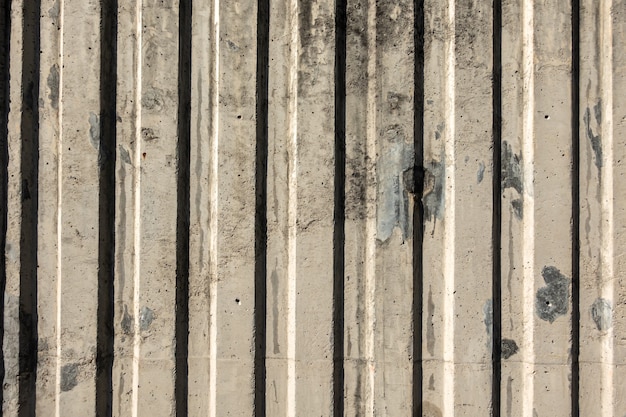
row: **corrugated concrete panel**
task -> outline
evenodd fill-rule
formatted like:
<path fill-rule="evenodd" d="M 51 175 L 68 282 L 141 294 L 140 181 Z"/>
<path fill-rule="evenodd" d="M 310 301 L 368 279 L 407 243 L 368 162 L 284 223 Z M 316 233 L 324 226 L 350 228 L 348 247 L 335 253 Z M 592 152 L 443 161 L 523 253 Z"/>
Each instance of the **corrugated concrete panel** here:
<path fill-rule="evenodd" d="M 626 141 L 626 5 L 623 0 L 513 1 L 237 0 L 3 0 L 0 4 L 0 224 L 2 304 L 2 416 L 52 416 L 594 416 L 625 416 L 626 329 L 623 248 L 626 243 Z"/>

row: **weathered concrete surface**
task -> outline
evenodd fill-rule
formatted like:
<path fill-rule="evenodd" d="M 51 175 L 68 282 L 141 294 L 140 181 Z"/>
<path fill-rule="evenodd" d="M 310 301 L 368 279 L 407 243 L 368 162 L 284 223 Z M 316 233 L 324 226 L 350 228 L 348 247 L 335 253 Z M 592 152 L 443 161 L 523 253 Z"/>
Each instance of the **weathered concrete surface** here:
<path fill-rule="evenodd" d="M 282 0 L 278 1 L 158 0 L 13 0 L 0 3 L 2 44 L 10 65 L 1 67 L 2 209 L 6 208 L 2 324 L 2 416 L 412 416 L 625 416 L 626 392 L 619 375 L 626 368 L 623 263 L 625 201 L 626 17 L 623 0 L 581 1 L 580 10 L 572 10 L 572 1 L 466 1 Z"/>

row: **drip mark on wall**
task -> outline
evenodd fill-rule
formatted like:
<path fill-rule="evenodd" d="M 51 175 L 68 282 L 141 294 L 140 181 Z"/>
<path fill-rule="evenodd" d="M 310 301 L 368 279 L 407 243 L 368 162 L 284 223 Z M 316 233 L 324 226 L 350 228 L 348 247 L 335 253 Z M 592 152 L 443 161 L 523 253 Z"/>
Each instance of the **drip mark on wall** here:
<path fill-rule="evenodd" d="M 516 218 L 521 220 L 523 216 L 523 193 L 524 189 L 523 184 L 523 163 L 521 155 L 515 154 L 512 149 L 511 145 L 507 142 L 503 140 L 502 147 L 502 162 L 501 166 L 502 188 L 503 193 L 507 188 L 511 188 L 516 191 L 519 197 L 511 201 L 511 208 Z"/>
<path fill-rule="evenodd" d="M 603 164 L 603 155 L 601 139 L 601 134 L 593 134 L 593 129 L 591 125 L 591 112 L 589 108 L 586 108 L 583 118 L 588 139 L 590 140 L 595 159 L 594 161 L 599 173 Z M 593 108 L 596 125 L 601 127 L 602 111 L 602 103 L 601 99 Z"/>

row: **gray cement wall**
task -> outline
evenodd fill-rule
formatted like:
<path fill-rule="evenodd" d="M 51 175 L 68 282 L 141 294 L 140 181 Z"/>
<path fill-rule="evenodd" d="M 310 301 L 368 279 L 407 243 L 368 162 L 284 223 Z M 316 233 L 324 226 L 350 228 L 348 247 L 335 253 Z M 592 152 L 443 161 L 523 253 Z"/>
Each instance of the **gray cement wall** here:
<path fill-rule="evenodd" d="M 626 256 L 626 2 L 622 0 L 228 0 L 1 0 L 0 9 L 0 245 L 5 249 L 1 262 L 2 417 L 303 416 L 485 416 L 489 417 L 626 416 Z"/>

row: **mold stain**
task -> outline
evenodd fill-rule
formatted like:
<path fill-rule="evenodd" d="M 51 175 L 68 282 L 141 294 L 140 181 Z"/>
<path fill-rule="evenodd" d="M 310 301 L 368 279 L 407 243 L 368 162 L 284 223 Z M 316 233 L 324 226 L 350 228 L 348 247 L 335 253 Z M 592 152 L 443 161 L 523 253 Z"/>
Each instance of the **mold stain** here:
<path fill-rule="evenodd" d="M 382 242 L 388 241 L 397 226 L 400 230 L 404 242 L 411 234 L 411 225 L 409 209 L 409 200 L 412 196 L 412 173 L 414 165 L 414 150 L 413 143 L 409 142 L 401 126 L 397 125 L 390 125 L 383 132 L 383 150 L 377 161 L 378 188 L 377 193 L 378 198 L 377 207 L 377 239 Z"/>
<path fill-rule="evenodd" d="M 597 330 L 602 331 L 608 330 L 612 325 L 612 308 L 611 303 L 607 300 L 603 298 L 597 298 L 594 302 L 591 307 L 591 315 L 592 319 L 596 326 Z"/>
<path fill-rule="evenodd" d="M 477 183 L 479 184 L 483 181 L 484 177 L 485 167 L 486 169 L 484 162 L 480 161 L 482 162 L 479 162 L 479 166 L 477 172 Z"/>
<path fill-rule="evenodd" d="M 61 371 L 60 387 L 62 392 L 70 391 L 77 386 L 78 382 L 77 380 L 79 368 L 79 364 L 75 363 L 70 363 L 62 366 Z"/>
<path fill-rule="evenodd" d="M 511 357 L 517 353 L 519 349 L 518 346 L 514 340 L 510 339 L 502 339 L 501 346 L 501 355 L 503 359 L 507 359 Z"/>
<path fill-rule="evenodd" d="M 424 216 L 426 220 L 433 222 L 433 234 L 437 219 L 442 220 L 445 207 L 445 198 L 444 194 L 445 186 L 445 162 L 433 160 L 425 167 L 424 180 L 424 187 L 422 200 L 424 209 Z"/>
<path fill-rule="evenodd" d="M 586 108 L 583 118 L 586 132 L 594 154 L 594 163 L 597 167 L 599 176 L 601 175 L 601 169 L 603 165 L 603 155 L 601 139 L 601 134 L 594 134 L 592 126 L 591 113 L 591 108 Z M 593 108 L 594 117 L 596 125 L 601 127 L 602 111 L 601 112 L 602 103 L 600 100 Z"/>
<path fill-rule="evenodd" d="M 511 210 L 515 216 L 517 218 L 521 220 L 523 216 L 523 163 L 521 155 L 515 154 L 512 149 L 511 145 L 507 141 L 503 141 L 501 158 L 502 158 L 501 168 L 502 188 L 503 193 L 508 187 L 515 190 L 519 196 L 519 197 L 511 201 Z"/>
<path fill-rule="evenodd" d="M 537 291 L 535 305 L 537 314 L 541 319 L 552 323 L 560 316 L 566 314 L 568 310 L 569 292 L 569 279 L 562 274 L 559 269 L 553 266 L 545 266 L 542 270 L 542 275 L 547 285 L 541 288 Z"/>
<path fill-rule="evenodd" d="M 47 79 L 47 84 L 50 91 L 48 98 L 50 99 L 51 105 L 54 109 L 58 109 L 59 93 L 59 68 L 57 64 L 50 67 L 50 72 Z"/>

